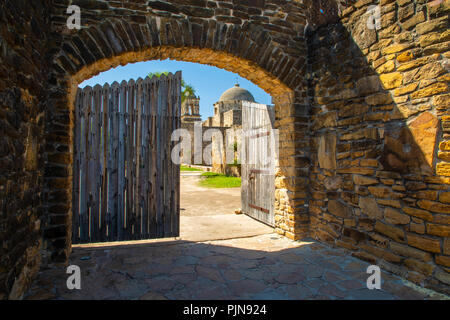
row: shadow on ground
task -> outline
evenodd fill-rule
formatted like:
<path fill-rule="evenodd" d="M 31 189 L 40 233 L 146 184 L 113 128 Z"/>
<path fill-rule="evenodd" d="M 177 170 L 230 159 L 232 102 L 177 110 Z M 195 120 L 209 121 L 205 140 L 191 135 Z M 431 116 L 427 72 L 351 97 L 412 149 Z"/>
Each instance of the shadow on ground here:
<path fill-rule="evenodd" d="M 88 299 L 142 299 L 146 300 L 161 299 L 266 299 L 270 300 L 293 299 L 438 299 L 443 297 L 422 291 L 418 291 L 405 285 L 399 277 L 382 271 L 382 290 L 370 290 L 366 288 L 366 281 L 369 275 L 365 272 L 369 264 L 347 255 L 344 250 L 332 248 L 314 241 L 295 242 L 272 233 L 252 237 L 218 241 L 202 242 L 156 240 L 151 242 L 130 244 L 124 243 L 104 244 L 100 247 L 74 248 L 69 263 L 81 267 L 81 290 L 68 290 L 66 286 L 68 275 L 65 268 L 42 270 L 25 299 L 55 299 L 59 300 Z"/>

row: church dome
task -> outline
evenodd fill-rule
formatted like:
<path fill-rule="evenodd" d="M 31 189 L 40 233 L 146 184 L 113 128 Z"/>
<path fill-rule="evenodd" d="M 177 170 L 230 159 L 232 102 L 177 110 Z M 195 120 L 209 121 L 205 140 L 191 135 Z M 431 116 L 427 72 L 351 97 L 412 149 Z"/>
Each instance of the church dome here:
<path fill-rule="evenodd" d="M 219 100 L 219 102 L 227 101 L 240 100 L 255 102 L 255 100 L 252 94 L 247 90 L 240 87 L 238 83 L 235 86 L 225 91 L 221 96 Z"/>

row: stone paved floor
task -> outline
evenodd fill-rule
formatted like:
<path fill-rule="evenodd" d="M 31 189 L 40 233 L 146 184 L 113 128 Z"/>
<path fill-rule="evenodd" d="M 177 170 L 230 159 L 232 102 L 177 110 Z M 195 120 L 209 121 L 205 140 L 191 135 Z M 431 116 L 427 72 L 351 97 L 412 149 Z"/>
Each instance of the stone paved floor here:
<path fill-rule="evenodd" d="M 179 240 L 161 240 L 129 245 L 104 245 L 100 247 L 74 248 L 70 263 L 80 266 L 82 274 L 82 289 L 70 291 L 66 287 L 67 275 L 64 268 L 43 270 L 25 299 L 281 299 L 436 299 L 449 298 L 438 294 L 417 290 L 405 285 L 399 277 L 382 271 L 382 290 L 368 290 L 365 283 L 368 276 L 366 272 L 368 264 L 347 255 L 343 250 L 332 248 L 316 242 L 295 242 L 272 233 L 250 237 L 216 241 L 194 242 Z"/>

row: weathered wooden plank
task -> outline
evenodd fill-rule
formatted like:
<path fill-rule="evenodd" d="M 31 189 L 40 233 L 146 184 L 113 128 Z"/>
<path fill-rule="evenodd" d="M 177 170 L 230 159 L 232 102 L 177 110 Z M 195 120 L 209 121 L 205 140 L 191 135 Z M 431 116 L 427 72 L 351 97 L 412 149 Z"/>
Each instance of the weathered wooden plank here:
<path fill-rule="evenodd" d="M 109 84 L 105 84 L 102 89 L 102 115 L 101 132 L 102 136 L 100 165 L 101 167 L 101 197 L 100 220 L 100 234 L 99 238 L 101 242 L 107 241 L 107 221 L 108 199 L 108 158 L 109 136 L 109 99 L 111 91 L 110 90 Z"/>
<path fill-rule="evenodd" d="M 117 226 L 118 240 L 120 241 L 124 240 L 124 235 L 125 207 L 125 139 L 125 119 L 124 115 L 125 111 L 126 91 L 126 81 L 123 81 L 120 86 L 119 93 L 118 116 L 118 150 L 117 163 L 118 177 L 117 196 L 118 200 L 117 221 Z"/>
<path fill-rule="evenodd" d="M 139 240 L 141 236 L 141 225 L 143 210 L 143 199 L 142 192 L 143 188 L 142 183 L 143 182 L 142 177 L 142 125 L 143 121 L 142 112 L 142 99 L 143 83 L 143 79 L 139 78 L 136 82 L 136 145 L 136 150 L 135 154 L 136 160 L 136 173 L 135 190 L 135 194 L 136 216 L 135 215 L 136 222 L 139 226 L 139 228 L 136 227 L 134 238 Z"/>
<path fill-rule="evenodd" d="M 80 166 L 81 144 L 81 127 L 82 119 L 81 115 L 83 108 L 83 93 L 81 89 L 78 89 L 77 94 L 75 106 L 74 116 L 75 120 L 74 131 L 74 145 L 73 176 L 73 180 L 72 213 L 72 223 L 73 227 L 72 238 L 72 243 L 76 244 L 80 242 L 80 178 Z"/>
<path fill-rule="evenodd" d="M 93 89 L 93 95 L 91 112 L 90 145 L 90 177 L 91 181 L 90 186 L 91 209 L 90 220 L 91 231 L 90 234 L 90 241 L 95 242 L 99 241 L 99 193 L 100 186 L 101 186 L 99 170 L 99 155 L 101 134 L 100 136 L 101 120 L 100 114 L 101 108 L 101 92 L 102 88 L 100 85 L 96 85 Z"/>
<path fill-rule="evenodd" d="M 168 80 L 166 76 L 164 76 L 160 84 L 161 92 L 161 116 L 162 120 L 161 129 L 160 136 L 161 134 L 161 166 L 163 174 L 161 178 L 162 182 L 162 196 L 161 203 L 162 207 L 161 218 L 162 216 L 161 225 L 163 229 L 162 237 L 168 236 L 170 229 L 170 216 L 169 207 L 170 193 L 169 195 L 171 185 L 169 185 L 169 174 L 168 165 L 169 159 L 167 150 L 170 145 L 167 138 L 168 124 L 168 117 L 167 112 L 169 108 L 168 102 Z"/>
<path fill-rule="evenodd" d="M 179 190 L 180 178 L 180 166 L 174 163 L 171 158 L 171 150 L 173 150 L 175 143 L 171 139 L 172 132 L 180 127 L 181 123 L 181 85 L 180 81 L 181 77 L 181 71 L 171 78 L 169 94 L 171 98 L 168 111 L 169 113 L 169 119 L 172 123 L 169 133 L 169 145 L 170 145 L 168 157 L 169 157 L 168 162 L 171 167 L 171 196 L 170 200 L 171 206 L 170 212 L 171 224 L 171 236 L 179 236 L 179 223 L 178 214 L 180 211 L 180 194 Z"/>
<path fill-rule="evenodd" d="M 135 227 L 134 188 L 135 161 L 134 152 L 134 119 L 135 115 L 134 111 L 135 89 L 135 84 L 134 80 L 129 80 L 127 87 L 128 93 L 127 97 L 126 116 L 127 132 L 126 149 L 126 194 L 127 210 L 126 233 L 127 240 L 133 239 L 133 232 Z"/>
<path fill-rule="evenodd" d="M 142 83 L 141 99 L 142 109 L 142 142 L 143 140 L 142 149 L 142 175 L 141 173 L 142 181 L 142 192 L 141 196 L 142 200 L 141 233 L 140 238 L 148 238 L 149 204 L 149 197 L 150 189 L 149 176 L 151 156 L 150 151 L 151 136 L 150 135 L 150 102 L 151 97 L 149 93 L 151 84 L 151 80 L 147 77 Z"/>
<path fill-rule="evenodd" d="M 109 105 L 110 107 L 110 122 L 111 126 L 110 135 L 110 157 L 109 155 L 110 177 L 109 181 L 110 185 L 108 195 L 109 209 L 109 213 L 108 240 L 113 241 L 117 240 L 118 199 L 118 136 L 119 138 L 118 121 L 119 93 L 120 88 L 118 83 L 114 82 L 111 86 L 111 100 Z"/>
<path fill-rule="evenodd" d="M 149 164 L 150 169 L 149 172 L 149 182 L 148 215 L 147 221 L 149 237 L 153 238 L 157 237 L 157 231 L 156 210 L 157 212 L 156 193 L 158 188 L 157 181 L 157 167 L 156 165 L 158 156 L 157 151 L 157 129 L 158 125 L 157 108 L 157 87 L 152 80 L 149 84 L 147 93 L 149 98 L 149 121 L 150 147 L 149 151 L 150 155 Z"/>
<path fill-rule="evenodd" d="M 89 174 L 89 152 L 90 124 L 92 96 L 92 88 L 88 86 L 83 89 L 83 112 L 82 129 L 81 133 L 82 137 L 82 143 L 81 160 L 80 169 L 81 167 L 80 200 L 80 242 L 89 242 L 90 224 L 90 200 L 89 187 L 90 183 Z"/>

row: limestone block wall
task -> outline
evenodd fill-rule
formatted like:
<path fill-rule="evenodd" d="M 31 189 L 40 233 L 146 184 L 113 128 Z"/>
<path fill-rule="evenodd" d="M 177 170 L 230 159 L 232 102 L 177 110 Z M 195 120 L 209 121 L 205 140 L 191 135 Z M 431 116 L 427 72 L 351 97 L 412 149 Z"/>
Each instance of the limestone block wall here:
<path fill-rule="evenodd" d="M 242 111 L 240 110 L 231 110 L 224 112 L 223 116 L 224 120 L 224 126 L 226 127 L 230 127 L 234 125 L 241 125 L 242 123 Z"/>
<path fill-rule="evenodd" d="M 418 0 L 361 0 L 342 12 L 340 22 L 321 27 L 309 37 L 309 54 L 311 109 L 311 133 L 312 165 L 310 173 L 311 199 L 309 204 L 310 232 L 313 237 L 348 249 L 355 256 L 397 273 L 418 284 L 444 292 L 450 293 L 450 181 L 449 80 L 450 36 L 448 20 L 450 1 L 443 1 L 440 5 Z M 367 27 L 367 10 L 370 5 L 379 5 L 381 16 L 379 29 Z"/>
<path fill-rule="evenodd" d="M 223 142 L 213 137 L 212 142 L 212 171 L 230 176 L 241 177 L 241 169 L 240 165 L 241 161 L 242 143 L 242 134 L 238 134 L 242 131 L 242 125 L 234 125 L 227 128 L 223 128 Z M 227 161 L 227 152 L 229 152 L 231 160 Z M 234 131 L 234 134 L 230 131 Z"/>
<path fill-rule="evenodd" d="M 47 36 L 45 32 L 49 27 L 49 5 L 36 1 L 5 0 L 0 2 L 0 157 L 0 300 L 8 298 L 15 299 L 20 297 L 39 267 L 41 240 L 41 221 L 43 210 L 43 188 L 45 137 L 44 133 L 47 73 L 48 67 L 46 56 Z"/>

